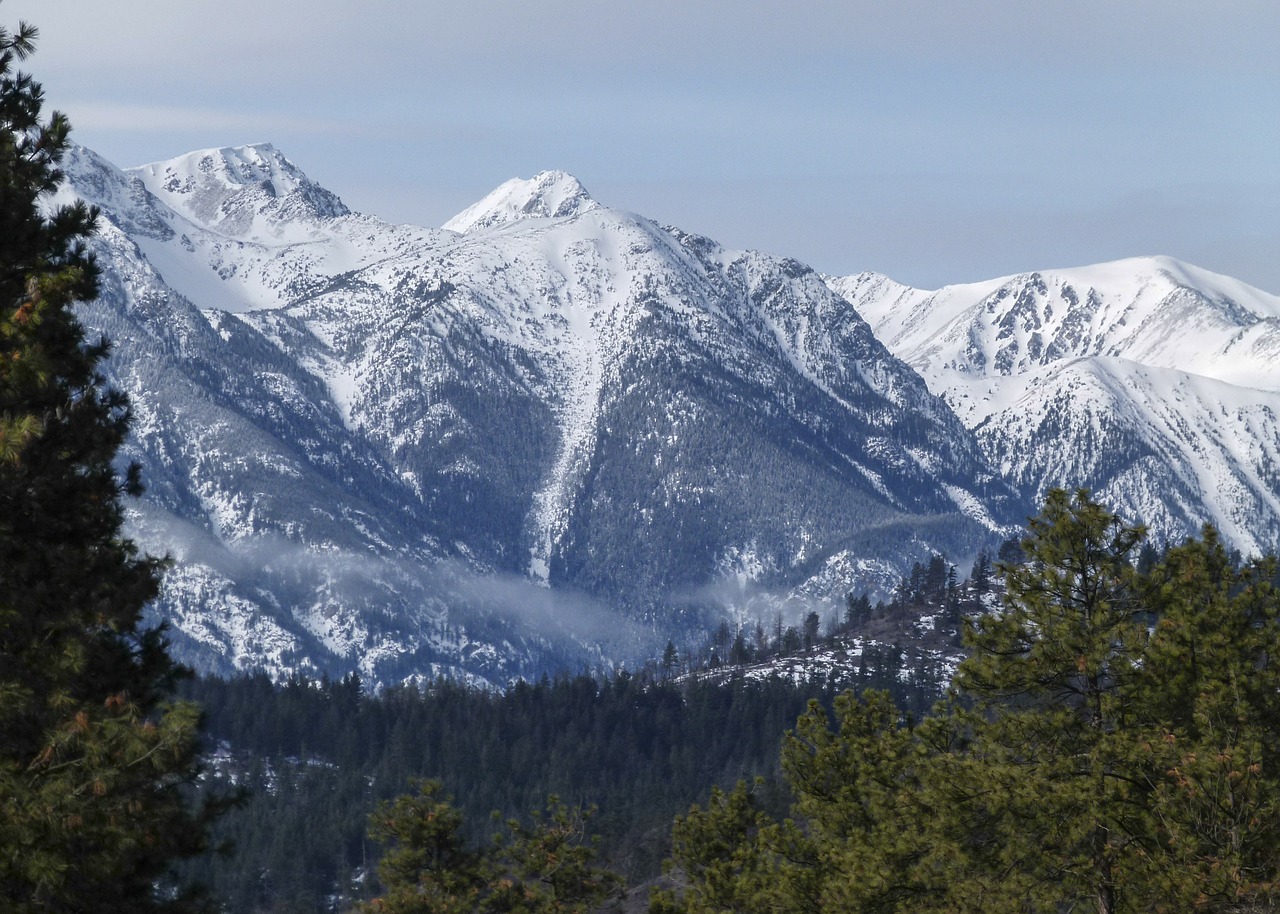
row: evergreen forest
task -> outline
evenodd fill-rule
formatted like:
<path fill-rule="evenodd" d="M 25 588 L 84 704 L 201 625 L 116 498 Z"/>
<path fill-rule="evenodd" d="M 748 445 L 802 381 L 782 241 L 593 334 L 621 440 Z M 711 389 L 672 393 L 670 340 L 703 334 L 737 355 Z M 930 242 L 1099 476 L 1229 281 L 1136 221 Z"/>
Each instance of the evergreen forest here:
<path fill-rule="evenodd" d="M 901 652 L 871 648 L 864 663 L 851 663 L 849 678 L 794 681 L 777 675 L 747 679 L 742 668 L 720 667 L 713 676 L 656 677 L 622 672 L 602 679 L 585 674 L 521 683 L 501 695 L 448 682 L 398 686 L 370 696 L 355 677 L 335 682 L 294 678 L 278 686 L 262 675 L 228 679 L 196 679 L 183 684 L 182 695 L 204 708 L 208 757 L 205 788 L 218 796 L 245 790 L 243 804 L 223 816 L 213 831 L 231 850 L 188 865 L 185 873 L 207 884 L 235 911 L 321 912 L 335 910 L 335 899 L 360 897 L 381 849 L 366 835 L 367 819 L 378 803 L 405 792 L 418 777 L 438 778 L 463 815 L 462 833 L 471 846 L 483 846 L 508 817 L 526 818 L 554 795 L 574 809 L 597 808 L 591 823 L 603 860 L 632 886 L 656 878 L 669 851 L 671 820 L 715 786 L 730 787 L 742 778 L 776 784 L 781 736 L 814 699 L 827 706 L 849 686 L 888 689 L 904 707 L 925 711 L 941 692 L 942 682 L 900 677 Z M 772 804 L 783 809 L 781 791 Z"/>

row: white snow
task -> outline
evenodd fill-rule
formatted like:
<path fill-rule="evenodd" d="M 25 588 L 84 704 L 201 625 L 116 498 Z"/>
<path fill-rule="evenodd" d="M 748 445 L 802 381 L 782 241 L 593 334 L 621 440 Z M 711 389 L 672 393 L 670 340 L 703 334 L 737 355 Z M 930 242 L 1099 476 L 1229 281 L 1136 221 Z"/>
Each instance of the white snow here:
<path fill-rule="evenodd" d="M 1020 275 L 930 292 L 911 289 L 871 273 L 827 280 L 858 309 L 897 355 L 921 372 L 933 391 L 942 395 L 1008 474 L 1037 480 L 1040 493 L 1049 485 L 1072 485 L 1107 457 L 1108 437 L 1122 429 L 1158 456 L 1158 465 L 1122 468 L 1100 497 L 1151 526 L 1158 537 L 1181 535 L 1187 520 L 1214 522 L 1231 544 L 1248 553 L 1276 548 L 1280 522 L 1280 489 L 1274 468 L 1280 444 L 1280 298 L 1232 279 L 1165 257 L 1143 257 L 1084 267 Z M 1061 429 L 1056 445 L 1040 440 L 1047 427 Z"/>
<path fill-rule="evenodd" d="M 445 223 L 445 229 L 463 234 L 504 225 L 520 220 L 535 218 L 559 218 L 581 214 L 598 206 L 577 179 L 563 171 L 544 171 L 529 179 L 511 179 Z"/>
<path fill-rule="evenodd" d="M 682 344 L 708 347 L 728 372 L 820 391 L 852 413 L 873 399 L 933 411 L 913 377 L 886 362 L 847 356 L 840 333 L 862 323 L 813 274 L 756 253 L 733 251 L 597 204 L 573 176 L 554 171 L 508 182 L 437 230 L 393 225 L 351 213 L 270 146 L 213 149 L 120 173 L 86 153 L 76 165 L 86 190 L 120 216 L 100 236 L 134 272 L 119 279 L 131 295 L 183 296 L 205 313 L 197 329 L 226 344 L 272 345 L 288 370 L 254 379 L 284 404 L 309 403 L 311 375 L 332 401 L 316 405 L 383 453 L 398 454 L 465 441 L 467 420 L 432 384 L 448 370 L 465 379 L 467 350 L 456 334 L 476 334 L 536 404 L 552 413 L 551 442 L 525 523 L 528 577 L 547 584 L 601 429 L 601 401 L 642 320 L 675 324 Z M 1118 424 L 1139 437 L 1150 453 L 1115 477 L 1108 493 L 1154 526 L 1211 518 L 1244 550 L 1275 545 L 1260 517 L 1279 530 L 1280 298 L 1168 258 L 1155 257 L 1009 277 L 933 291 L 915 290 L 876 274 L 826 279 L 947 402 L 1009 473 L 1033 477 L 1038 463 L 1070 476 L 1097 459 Z M 446 657 L 495 650 L 442 623 L 417 642 L 372 642 L 336 578 L 319 586 L 285 623 L 260 621 L 277 611 L 194 560 L 192 577 L 174 579 L 218 606 L 216 622 L 189 625 L 193 637 L 275 657 L 305 634 L 336 655 L 368 650 L 361 664 L 427 643 Z M 199 479 L 202 459 L 290 483 L 302 467 L 270 456 L 243 432 L 233 441 L 212 408 L 165 466 L 191 467 L 191 491 L 215 535 L 238 546 L 254 537 L 262 513 L 254 496 Z M 894 465 L 944 474 L 932 450 L 906 447 L 887 434 L 866 439 L 862 452 L 880 459 L 885 477 L 842 452 L 841 461 L 889 500 Z M 891 579 L 893 568 L 841 552 L 778 600 L 825 600 L 850 580 Z M 778 557 L 748 541 L 724 556 L 725 578 L 741 590 L 763 575 L 769 560 L 798 561 L 824 547 L 804 528 Z M 654 440 L 668 456 L 706 419 L 687 402 L 654 404 Z M 691 488 L 676 459 L 666 460 L 658 494 L 695 503 L 716 493 Z M 963 513 L 996 530 L 980 494 L 950 483 L 943 489 Z M 336 518 L 374 552 L 390 545 L 367 519 Z M 1052 418 L 1073 432 L 1038 453 L 1025 446 Z M 482 471 L 471 455 L 459 451 L 450 468 L 462 477 Z M 139 429 L 174 422 L 139 405 Z M 391 469 L 419 493 L 427 486 L 411 470 Z"/>

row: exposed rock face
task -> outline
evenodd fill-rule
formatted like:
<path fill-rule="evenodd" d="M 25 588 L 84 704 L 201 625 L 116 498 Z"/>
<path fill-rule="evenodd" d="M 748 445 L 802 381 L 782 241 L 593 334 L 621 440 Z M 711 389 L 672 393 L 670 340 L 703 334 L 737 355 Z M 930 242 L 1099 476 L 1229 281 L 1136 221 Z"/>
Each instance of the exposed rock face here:
<path fill-rule="evenodd" d="M 1280 299 L 1232 279 L 1163 257 L 1151 257 L 1060 271 L 1027 274 L 932 292 L 909 289 L 872 273 L 830 281 L 866 316 L 889 347 L 921 373 L 976 434 L 992 464 L 1035 500 L 1052 486 L 1084 486 L 1129 517 L 1148 524 L 1156 541 L 1178 540 L 1210 521 L 1244 554 L 1275 550 L 1280 538 Z"/>
<path fill-rule="evenodd" d="M 1213 519 L 1242 550 L 1274 546 L 1279 529 L 1275 365 L 1279 305 L 1263 293 L 1167 260 L 1136 261 L 921 293 L 872 274 L 828 281 L 796 261 L 741 251 L 598 204 L 573 177 L 556 171 L 507 183 L 440 229 L 390 225 L 351 211 L 270 146 L 205 151 L 123 172 L 84 149 L 66 164 L 73 191 L 102 206 L 103 298 L 85 308 L 86 321 L 116 341 L 112 378 L 132 395 L 136 416 L 127 455 L 142 462 L 150 490 L 134 511 L 132 530 L 144 547 L 176 557 L 157 613 L 171 622 L 179 654 L 204 669 L 359 670 L 370 682 L 446 674 L 501 686 L 516 676 L 650 655 L 670 637 L 734 614 L 836 611 L 847 589 L 887 590 L 913 562 L 940 551 L 959 563 L 1028 515 L 1047 485 L 1087 485 L 1171 537 Z"/>

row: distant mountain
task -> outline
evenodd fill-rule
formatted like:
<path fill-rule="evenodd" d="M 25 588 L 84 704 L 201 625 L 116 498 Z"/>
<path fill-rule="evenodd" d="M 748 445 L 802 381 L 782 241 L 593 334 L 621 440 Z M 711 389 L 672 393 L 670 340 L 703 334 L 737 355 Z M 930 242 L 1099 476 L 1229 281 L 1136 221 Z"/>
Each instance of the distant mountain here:
<path fill-rule="evenodd" d="M 871 323 L 879 337 L 898 356 L 916 368 L 976 434 L 988 458 L 1021 489 L 1038 500 L 1050 486 L 1084 486 L 1132 518 L 1148 524 L 1156 540 L 1179 540 L 1209 521 L 1218 526 L 1230 543 L 1248 555 L 1276 549 L 1280 538 L 1280 299 L 1237 281 L 1168 258 L 1152 256 L 1069 270 L 1031 273 L 932 292 L 907 288 L 875 273 L 829 280 Z"/>
<path fill-rule="evenodd" d="M 882 346 L 855 309 L 809 268 L 792 260 L 736 250 L 597 203 L 573 177 L 554 171 L 506 184 L 438 230 L 392 225 L 350 211 L 271 146 L 195 152 L 171 161 L 123 171 L 81 148 L 66 165 L 71 189 L 105 211 L 97 248 L 105 273 L 102 298 L 84 309 L 85 320 L 117 342 L 110 372 L 135 401 L 135 430 L 128 447 L 151 486 L 132 519 L 140 543 L 177 559 L 156 612 L 170 620 L 181 656 L 206 669 L 358 670 L 374 681 L 445 674 L 501 685 L 516 676 L 630 658 L 729 613 L 837 606 L 848 588 L 885 589 L 911 563 L 939 550 L 959 559 L 1024 517 L 1028 506 L 991 468 L 976 438 L 916 373 Z"/>

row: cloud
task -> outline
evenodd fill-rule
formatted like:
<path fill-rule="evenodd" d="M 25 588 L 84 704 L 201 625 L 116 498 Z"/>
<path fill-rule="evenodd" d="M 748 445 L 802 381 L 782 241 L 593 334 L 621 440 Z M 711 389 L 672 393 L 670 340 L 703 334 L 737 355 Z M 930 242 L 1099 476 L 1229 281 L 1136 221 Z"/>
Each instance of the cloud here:
<path fill-rule="evenodd" d="M 483 80 L 493 74 L 622 73 L 650 80 L 693 73 L 766 73 L 771 66 L 837 56 L 881 67 L 886 60 L 919 63 L 993 61 L 1070 69 L 1109 64 L 1137 67 L 1182 60 L 1236 70 L 1243 67 L 1276 71 L 1272 38 L 1280 28 L 1280 9 L 1268 0 L 1208 6 L 1199 0 L 1164 0 L 1158 7 L 1107 0 L 1080 0 L 1071 4 L 1026 3 L 1021 0 L 976 0 L 962 4 L 941 4 L 933 0 L 854 0 L 839 4 L 782 4 L 760 0 L 655 0 L 642 4 L 611 4 L 585 0 L 498 0 L 348 3 L 337 0 L 131 0 L 127 3 L 90 3 L 83 0 L 7 0 L 2 13 L 7 20 L 29 19 L 43 29 L 48 57 L 60 66 L 79 66 L 110 79 L 102 65 L 105 50 L 113 71 L 125 73 L 179 72 L 212 82 L 248 82 L 285 73 L 314 84 L 344 82 L 356 89 L 389 74 L 453 74 L 458 82 Z"/>
<path fill-rule="evenodd" d="M 536 637 L 547 637 L 555 632 L 586 645 L 598 646 L 607 654 L 635 660 L 638 651 L 651 650 L 656 642 L 654 633 L 622 615 L 618 609 L 580 592 L 561 588 L 549 588 L 519 576 L 492 572 L 481 573 L 458 562 L 444 562 L 429 572 L 437 584 L 449 588 L 462 604 L 495 613 L 518 626 L 522 633 Z"/>
<path fill-rule="evenodd" d="M 419 560 L 330 547 L 311 547 L 273 535 L 257 535 L 229 543 L 208 530 L 142 502 L 130 510 L 131 534 L 146 551 L 168 551 L 181 565 L 206 567 L 224 580 L 223 585 L 266 606 L 287 607 L 307 614 L 313 605 L 323 608 L 326 615 L 336 609 L 360 628 L 375 625 L 380 632 L 402 632 L 406 641 L 417 641 L 431 629 L 446 624 L 465 631 L 471 640 L 501 648 L 502 639 L 539 653 L 550 646 L 553 656 L 631 662 L 648 658 L 661 648 L 655 633 L 623 616 L 616 608 L 581 593 L 545 587 L 519 576 L 481 570 L 459 560 Z M 292 618 L 280 620 L 288 630 L 295 626 Z"/>

